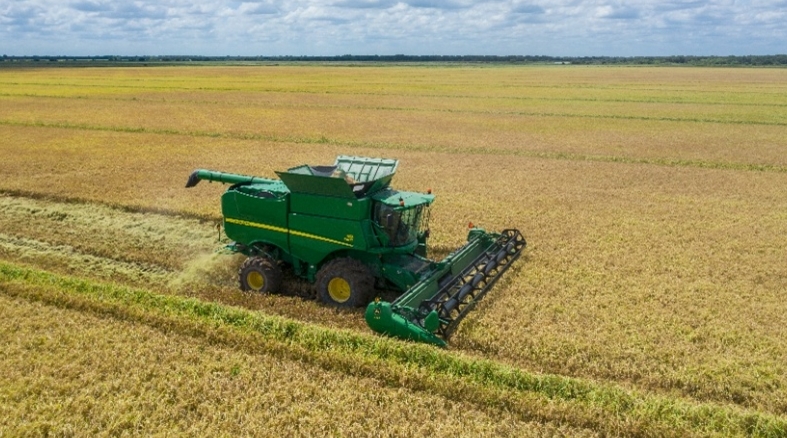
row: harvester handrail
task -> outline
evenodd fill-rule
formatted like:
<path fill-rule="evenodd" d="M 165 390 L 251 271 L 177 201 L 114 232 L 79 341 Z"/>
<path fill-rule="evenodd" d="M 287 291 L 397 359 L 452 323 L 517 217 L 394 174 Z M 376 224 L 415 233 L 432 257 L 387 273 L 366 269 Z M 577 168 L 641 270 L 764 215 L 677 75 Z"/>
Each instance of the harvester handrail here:
<path fill-rule="evenodd" d="M 358 182 L 371 182 L 387 176 L 395 174 L 398 166 L 398 160 L 381 159 L 341 155 L 337 157 L 335 164 L 337 167 L 353 177 Z"/>

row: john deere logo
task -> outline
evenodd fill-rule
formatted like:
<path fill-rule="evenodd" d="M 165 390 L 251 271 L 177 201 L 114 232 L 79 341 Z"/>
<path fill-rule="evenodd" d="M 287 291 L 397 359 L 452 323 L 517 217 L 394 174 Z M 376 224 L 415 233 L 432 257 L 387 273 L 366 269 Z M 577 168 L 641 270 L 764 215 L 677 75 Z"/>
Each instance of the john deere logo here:
<path fill-rule="evenodd" d="M 379 307 L 376 307 L 374 311 L 374 318 L 376 319 L 380 319 L 381 311 Z"/>

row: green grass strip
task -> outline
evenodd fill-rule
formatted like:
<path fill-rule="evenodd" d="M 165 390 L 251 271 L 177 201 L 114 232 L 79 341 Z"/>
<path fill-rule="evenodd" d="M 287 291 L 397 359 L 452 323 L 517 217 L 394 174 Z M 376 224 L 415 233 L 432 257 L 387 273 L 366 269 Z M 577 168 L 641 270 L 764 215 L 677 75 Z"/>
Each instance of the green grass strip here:
<path fill-rule="evenodd" d="M 695 435 L 783 437 L 787 434 L 787 418 L 766 413 L 709 403 L 696 403 L 682 399 L 640 393 L 608 384 L 558 376 L 534 374 L 490 360 L 479 359 L 425 345 L 407 343 L 377 336 L 326 328 L 220 304 L 58 275 L 35 269 L 0 262 L 0 290 L 9 295 L 59 306 L 86 310 L 216 339 L 239 346 L 258 343 L 267 352 L 276 350 L 289 357 L 317 364 L 330 370 L 379 379 L 387 383 L 412 389 L 439 393 L 446 397 L 519 413 L 523 418 L 590 428 L 609 434 L 636 436 L 678 436 Z"/>
<path fill-rule="evenodd" d="M 498 150 L 479 147 L 465 147 L 454 149 L 448 147 L 433 145 L 403 144 L 332 139 L 324 136 L 316 137 L 302 137 L 253 134 L 212 132 L 206 131 L 187 131 L 168 129 L 157 129 L 141 127 L 126 127 L 104 126 L 63 122 L 26 122 L 6 120 L 0 120 L 0 125 L 26 127 L 67 129 L 138 134 L 170 135 L 198 137 L 264 141 L 279 143 L 308 144 L 324 144 L 383 150 L 398 150 L 452 154 L 461 154 L 515 156 L 557 160 L 580 161 L 631 164 L 654 165 L 673 167 L 687 167 L 708 169 L 787 173 L 787 166 L 766 164 L 706 161 L 674 158 L 642 158 L 619 156 L 614 156 L 520 150 Z"/>

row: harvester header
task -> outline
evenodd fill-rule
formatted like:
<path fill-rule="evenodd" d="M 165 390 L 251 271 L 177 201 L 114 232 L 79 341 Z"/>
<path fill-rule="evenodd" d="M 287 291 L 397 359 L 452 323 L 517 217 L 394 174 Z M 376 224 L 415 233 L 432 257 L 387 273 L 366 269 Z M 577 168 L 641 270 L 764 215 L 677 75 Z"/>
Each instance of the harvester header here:
<path fill-rule="evenodd" d="M 367 306 L 365 317 L 371 329 L 383 334 L 442 346 L 462 319 L 521 254 L 527 243 L 521 233 L 513 229 L 494 234 L 477 227 L 471 227 L 466 244 L 438 262 L 427 257 L 430 208 L 435 198 L 432 194 L 396 190 L 390 185 L 398 167 L 398 160 L 340 155 L 332 166 L 298 166 L 277 173 L 279 180 L 198 169 L 190 175 L 186 187 L 194 187 L 201 179 L 230 184 L 221 201 L 225 233 L 233 242 L 227 247 L 248 257 L 238 271 L 241 290 L 263 292 L 278 292 L 284 268 L 314 284 L 317 297 L 326 304 L 344 307 Z M 399 297 L 389 303 L 380 299 L 384 291 L 398 291 Z"/>

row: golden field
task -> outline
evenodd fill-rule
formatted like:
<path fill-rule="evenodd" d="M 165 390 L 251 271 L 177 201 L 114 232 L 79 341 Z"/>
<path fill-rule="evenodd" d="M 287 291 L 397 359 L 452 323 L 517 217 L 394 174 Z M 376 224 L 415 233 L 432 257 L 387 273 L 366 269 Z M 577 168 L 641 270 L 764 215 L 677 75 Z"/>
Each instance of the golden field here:
<path fill-rule="evenodd" d="M 461 361 L 486 360 L 532 376 L 556 375 L 616 394 L 631 392 L 646 408 L 655 399 L 710 411 L 706 429 L 702 419 L 678 425 L 657 414 L 622 413 L 598 422 L 590 421 L 593 402 L 565 409 L 536 403 L 530 408 L 501 406 L 505 389 L 477 389 L 474 397 L 453 395 L 441 375 L 414 371 L 426 384 L 406 373 L 394 383 L 302 358 L 293 352 L 276 356 L 188 334 L 167 335 L 167 323 L 147 324 L 145 318 L 91 312 L 25 291 L 34 287 L 10 276 L 0 282 L 5 338 L 15 331 L 35 340 L 56 329 L 60 338 L 96 347 L 92 359 L 59 354 L 60 342 L 50 341 L 29 352 L 6 353 L 0 360 L 3 370 L 17 369 L 25 353 L 38 365 L 0 384 L 9 415 L 30 417 L 30 421 L 4 424 L 14 434 L 42 434 L 44 426 L 67 433 L 64 425 L 108 433 L 125 420 L 109 406 L 155 399 L 173 381 L 154 364 L 162 354 L 191 372 L 185 380 L 196 389 L 171 388 L 177 404 L 196 398 L 230 399 L 223 418 L 199 423 L 221 433 L 249 433 L 302 423 L 294 433 L 347 435 L 453 433 L 504 435 L 517 430 L 534 434 L 718 435 L 787 433 L 787 263 L 787 71 L 778 69 L 726 69 L 552 66 L 303 66 L 0 70 L 0 259 L 15 266 L 191 298 L 353 333 L 368 333 L 359 312 L 337 311 L 298 297 L 243 295 L 234 288 L 238 257 L 217 255 L 220 184 L 183 189 L 188 174 L 197 167 L 274 177 L 273 171 L 301 164 L 330 164 L 337 153 L 399 158 L 395 187 L 414 190 L 433 189 L 438 198 L 432 210 L 432 241 L 438 255 L 462 244 L 468 220 L 492 230 L 516 227 L 529 239 L 525 255 L 459 328 L 446 354 Z M 121 353 L 142 349 L 146 355 L 117 358 L 126 373 L 84 377 L 97 392 L 110 377 L 125 395 L 109 398 L 98 423 L 85 423 L 73 412 L 61 414 L 27 404 L 29 396 L 54 403 L 86 396 L 74 377 L 88 368 L 85 361 L 111 355 L 105 342 L 113 342 Z M 338 424 L 330 401 L 314 407 L 294 396 L 278 411 L 268 411 L 228 424 L 244 403 L 264 404 L 309 380 L 324 382 L 302 390 L 321 398 L 336 392 L 337 402 L 369 413 Z M 192 432 L 188 412 L 167 422 L 165 410 L 145 404 L 126 433 Z M 211 367 L 228 367 L 242 362 L 240 379 L 210 389 Z M 721 412 L 731 418 L 766 418 L 772 429 L 747 428 L 746 421 L 716 428 L 711 420 Z M 278 382 L 267 392 L 254 381 L 277 360 L 303 379 L 284 372 L 264 378 Z M 383 386 L 383 410 L 366 408 L 366 385 Z M 44 392 L 20 397 L 19 379 L 36 380 Z M 393 428 L 426 416 L 431 428 Z M 306 296 L 309 286 L 291 278 L 285 285 Z M 470 410 L 460 428 L 452 412 Z M 180 345 L 198 348 L 199 354 L 177 352 Z M 66 367 L 74 372 L 60 377 L 53 370 Z"/>
<path fill-rule="evenodd" d="M 390 387 L 372 378 L 356 378 L 271 354 L 207 342 L 187 336 L 163 332 L 149 326 L 99 317 L 80 312 L 0 296 L 0 316 L 13 333 L 2 332 L 3 358 L 0 362 L 2 393 L 0 397 L 0 428 L 13 435 L 88 436 L 112 436 L 133 435 L 254 436 L 367 435 L 373 431 L 376 436 L 428 435 L 455 436 L 459 434 L 513 436 L 542 436 L 549 433 L 592 436 L 592 432 L 575 428 L 547 426 L 522 420 L 501 410 L 485 410 L 468 403 L 405 388 Z M 422 422 L 422 418 L 451 417 L 451 421 Z"/>

